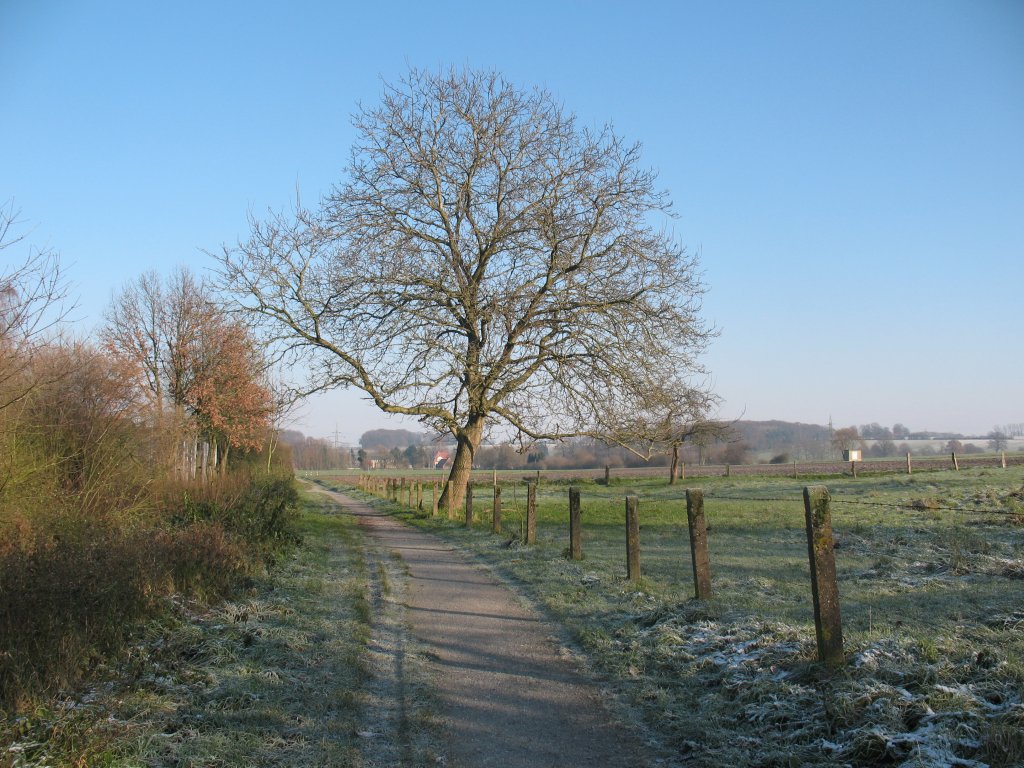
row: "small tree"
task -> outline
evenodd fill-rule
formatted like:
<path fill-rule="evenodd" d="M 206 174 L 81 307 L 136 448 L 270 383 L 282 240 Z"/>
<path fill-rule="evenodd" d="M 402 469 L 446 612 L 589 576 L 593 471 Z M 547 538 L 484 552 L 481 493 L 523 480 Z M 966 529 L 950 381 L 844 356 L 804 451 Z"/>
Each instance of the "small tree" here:
<path fill-rule="evenodd" d="M 841 428 L 834 431 L 832 439 L 832 444 L 835 450 L 840 452 L 848 450 L 862 445 L 860 434 L 854 425 L 849 427 Z"/>
<path fill-rule="evenodd" d="M 996 452 L 1005 451 L 1008 445 L 1008 439 L 1006 433 L 999 428 L 995 428 L 987 435 L 988 441 L 988 447 L 991 451 Z"/>

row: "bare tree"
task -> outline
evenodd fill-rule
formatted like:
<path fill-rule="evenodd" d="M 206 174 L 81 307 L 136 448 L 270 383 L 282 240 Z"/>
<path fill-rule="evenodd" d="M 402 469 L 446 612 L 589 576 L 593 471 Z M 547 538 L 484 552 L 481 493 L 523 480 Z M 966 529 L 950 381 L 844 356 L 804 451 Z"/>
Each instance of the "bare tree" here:
<path fill-rule="evenodd" d="M 713 333 L 698 317 L 703 289 L 697 264 L 658 218 L 670 213 L 668 195 L 655 188 L 656 173 L 641 166 L 639 147 L 626 143 L 609 128 L 585 129 L 546 90 L 519 90 L 494 73 L 413 71 L 398 85 L 386 85 L 382 102 L 355 115 L 358 137 L 345 178 L 318 208 L 253 220 L 249 239 L 218 254 L 223 283 L 250 311 L 266 320 L 265 331 L 290 354 L 304 358 L 309 373 L 304 392 L 354 385 L 384 412 L 411 416 L 458 441 L 444 502 L 460 505 L 477 449 L 488 427 L 525 441 L 585 435 L 607 438 L 627 412 L 646 409 L 650 381 L 687 387 L 702 371 L 697 357 Z"/>
<path fill-rule="evenodd" d="M 995 426 L 986 436 L 988 440 L 987 444 L 989 449 L 994 452 L 1005 451 L 1008 445 L 1008 438 L 1005 430 Z"/>
<path fill-rule="evenodd" d="M 842 452 L 852 448 L 862 448 L 863 444 L 858 429 L 854 426 L 841 428 L 834 431 L 831 442 L 836 451 Z"/>
<path fill-rule="evenodd" d="M 0 411 L 17 403 L 41 382 L 37 376 L 25 377 L 35 354 L 53 339 L 72 307 L 68 302 L 68 289 L 57 254 L 53 250 L 30 247 L 23 260 L 9 260 L 0 275 Z M 24 241 L 24 235 L 19 232 L 19 212 L 10 200 L 0 205 L 0 253 Z"/>
<path fill-rule="evenodd" d="M 113 299 L 105 314 L 105 323 L 100 332 L 104 343 L 107 348 L 125 358 L 132 360 L 143 374 L 147 392 L 156 413 L 160 415 L 166 406 L 166 391 L 164 357 L 165 346 L 169 343 L 167 336 L 167 303 L 163 281 L 157 273 L 150 271 L 125 286 Z"/>

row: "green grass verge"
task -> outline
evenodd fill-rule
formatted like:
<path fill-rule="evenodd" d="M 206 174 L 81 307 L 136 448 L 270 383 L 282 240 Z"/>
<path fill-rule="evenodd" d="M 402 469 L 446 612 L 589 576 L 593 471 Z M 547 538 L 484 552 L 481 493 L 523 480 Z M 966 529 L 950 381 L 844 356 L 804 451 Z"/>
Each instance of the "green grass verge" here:
<path fill-rule="evenodd" d="M 114 664 L 98 666 L 88 690 L 62 694 L 48 704 L 0 724 L 0 766 L 139 766 L 360 765 L 357 729 L 363 706 L 362 692 L 367 676 L 365 646 L 370 634 L 366 565 L 363 559 L 359 532 L 349 516 L 330 514 L 331 504 L 305 499 L 296 529 L 303 541 L 283 555 L 268 576 L 253 580 L 244 594 L 209 610 L 178 600 L 170 620 L 152 624 Z"/>

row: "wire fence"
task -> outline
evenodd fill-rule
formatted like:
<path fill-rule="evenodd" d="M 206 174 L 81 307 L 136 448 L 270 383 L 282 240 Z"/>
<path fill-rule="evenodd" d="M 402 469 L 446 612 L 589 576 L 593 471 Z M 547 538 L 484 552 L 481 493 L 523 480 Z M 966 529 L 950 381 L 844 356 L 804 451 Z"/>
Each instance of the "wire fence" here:
<path fill-rule="evenodd" d="M 1020 515 L 1024 521 L 1024 488 L 1004 484 L 995 489 L 988 483 L 984 493 L 957 503 L 944 502 L 931 494 L 917 499 L 875 500 L 841 492 L 832 494 L 823 484 L 743 492 L 733 487 L 707 492 L 694 488 L 626 484 L 615 487 L 601 483 L 544 483 L 545 520 L 551 526 L 552 503 L 565 512 L 558 512 L 559 526 L 568 522 L 569 546 L 565 551 L 571 559 L 582 559 L 580 503 L 625 504 L 627 532 L 627 579 L 640 580 L 638 505 L 657 504 L 657 524 L 677 525 L 690 540 L 694 585 L 698 599 L 711 595 L 711 572 L 708 536 L 716 502 L 781 505 L 805 518 L 816 628 L 819 641 L 819 658 L 828 663 L 842 663 L 841 622 L 838 607 L 839 587 L 834 552 L 832 505 L 848 510 L 858 507 L 926 513 L 945 512 L 989 518 L 981 523 L 991 531 L 1011 515 Z M 493 495 L 486 492 L 487 484 L 476 481 L 471 485 L 479 491 L 465 510 L 458 510 L 467 527 L 474 525 L 476 515 L 491 505 L 494 511 L 494 529 L 499 530 L 502 505 L 514 517 L 522 516 L 523 490 L 527 488 L 526 519 L 535 514 L 539 485 L 535 479 L 499 478 L 493 474 L 490 485 L 495 489 Z M 963 561 L 962 543 L 969 543 L 970 539 L 945 541 L 948 534 L 932 532 L 907 544 L 906 540 L 908 577 L 915 568 L 934 566 L 936 574 L 944 568 L 938 560 Z M 359 486 L 411 507 L 415 498 L 424 511 L 424 478 L 387 478 L 366 476 Z M 883 539 L 867 547 L 860 533 L 850 540 L 860 558 L 874 551 L 890 560 L 895 540 Z M 995 577 L 1018 578 L 1016 559 L 994 562 Z M 432 497 L 433 514 L 456 516 L 447 510 L 438 510 L 437 500 L 443 483 L 432 478 L 426 484 Z M 893 524 L 918 533 L 925 531 L 929 519 L 915 516 Z M 962 518 L 933 518 L 937 526 L 953 531 L 963 527 Z M 852 583 L 876 577 L 875 566 L 860 568 Z M 940 491 L 937 487 L 916 488 L 907 485 L 900 492 Z M 665 509 L 666 505 L 684 507 L 685 518 Z M 654 545 L 679 547 L 677 536 Z M 1003 540 L 1009 541 L 1016 535 L 1004 526 Z M 823 642 L 822 638 L 839 638 L 839 644 Z M 954 574 L 963 565 L 954 565 L 945 569 Z M 1020 483 L 1019 473 L 1013 473 L 1014 483 Z M 863 485 L 860 492 L 870 492 L 870 485 Z M 949 545 L 948 555 L 938 551 Z M 992 493 L 999 505 L 991 505 Z M 921 563 L 931 557 L 936 563 Z M 836 522 L 842 525 L 845 512 Z M 862 596 L 859 602 L 871 607 Z M 862 523 L 851 516 L 847 521 Z M 710 514 L 705 518 L 705 503 Z M 784 528 L 792 528 L 792 519 Z M 792 557 L 792 551 L 780 557 Z"/>

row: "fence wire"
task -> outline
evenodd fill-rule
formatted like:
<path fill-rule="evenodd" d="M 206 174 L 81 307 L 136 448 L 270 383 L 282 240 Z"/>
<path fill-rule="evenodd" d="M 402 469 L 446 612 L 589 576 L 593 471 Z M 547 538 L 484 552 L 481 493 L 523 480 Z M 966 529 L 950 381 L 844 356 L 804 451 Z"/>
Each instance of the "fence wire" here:
<path fill-rule="evenodd" d="M 832 503 L 853 506 L 864 506 L 925 512 L 932 511 L 945 511 L 978 515 L 992 515 L 997 516 L 1011 514 L 1014 510 L 1004 508 L 1000 509 L 932 504 L 922 505 L 921 501 L 893 502 L 869 501 L 852 497 L 829 495 Z M 803 495 L 777 496 L 727 495 L 715 493 L 705 493 L 704 501 L 717 500 L 739 502 L 786 503 L 803 504 Z M 583 498 L 616 501 L 623 501 L 627 495 L 637 495 L 642 501 L 663 502 L 685 502 L 686 495 L 651 495 L 620 493 L 596 493 L 588 490 Z"/>

